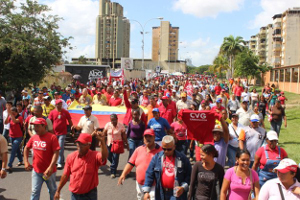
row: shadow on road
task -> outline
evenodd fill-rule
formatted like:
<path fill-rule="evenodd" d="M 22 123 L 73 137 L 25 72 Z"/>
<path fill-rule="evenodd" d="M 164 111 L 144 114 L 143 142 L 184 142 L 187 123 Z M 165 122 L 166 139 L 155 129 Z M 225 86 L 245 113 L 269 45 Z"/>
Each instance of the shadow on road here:
<path fill-rule="evenodd" d="M 16 199 L 10 199 L 3 197 L 5 196 L 0 195 L 0 199 L 3 200 L 18 200 Z"/>

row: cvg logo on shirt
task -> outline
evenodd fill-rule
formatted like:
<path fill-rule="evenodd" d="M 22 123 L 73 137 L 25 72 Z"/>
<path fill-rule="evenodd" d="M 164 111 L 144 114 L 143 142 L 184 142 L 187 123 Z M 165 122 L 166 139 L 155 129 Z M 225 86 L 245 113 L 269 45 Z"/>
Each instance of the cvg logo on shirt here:
<path fill-rule="evenodd" d="M 207 119 L 205 118 L 207 118 L 205 113 L 190 113 L 190 120 L 193 121 L 207 121 Z"/>
<path fill-rule="evenodd" d="M 46 142 L 42 141 L 34 141 L 33 144 L 33 148 L 39 150 L 46 151 Z"/>

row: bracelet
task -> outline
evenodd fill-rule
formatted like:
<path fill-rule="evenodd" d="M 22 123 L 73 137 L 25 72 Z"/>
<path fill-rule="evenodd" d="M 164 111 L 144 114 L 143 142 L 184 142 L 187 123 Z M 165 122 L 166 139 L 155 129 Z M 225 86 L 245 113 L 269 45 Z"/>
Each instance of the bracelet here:
<path fill-rule="evenodd" d="M 2 168 L 1 171 L 6 171 L 6 168 Z"/>

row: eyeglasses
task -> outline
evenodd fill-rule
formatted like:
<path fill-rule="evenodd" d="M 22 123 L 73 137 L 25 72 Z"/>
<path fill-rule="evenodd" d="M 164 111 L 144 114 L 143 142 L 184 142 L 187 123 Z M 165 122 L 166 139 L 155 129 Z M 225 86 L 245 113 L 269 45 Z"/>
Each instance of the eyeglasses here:
<path fill-rule="evenodd" d="M 40 93 L 38 94 L 42 94 L 44 93 Z"/>
<path fill-rule="evenodd" d="M 165 151 L 172 151 L 174 149 L 170 148 L 162 148 L 164 152 Z"/>

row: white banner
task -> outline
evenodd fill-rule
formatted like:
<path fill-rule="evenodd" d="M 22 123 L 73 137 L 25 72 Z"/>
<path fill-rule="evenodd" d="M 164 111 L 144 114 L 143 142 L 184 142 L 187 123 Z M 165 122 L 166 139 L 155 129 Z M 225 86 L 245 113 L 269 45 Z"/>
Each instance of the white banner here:
<path fill-rule="evenodd" d="M 121 60 L 121 68 L 123 69 L 132 70 L 133 68 L 133 59 L 131 58 L 126 58 L 122 57 Z"/>
<path fill-rule="evenodd" d="M 111 69 L 110 74 L 111 77 L 120 78 L 122 75 L 122 69 L 117 70 L 115 71 Z"/>
<path fill-rule="evenodd" d="M 145 70 L 146 76 L 145 75 L 146 79 L 147 80 L 148 80 L 152 78 L 153 74 L 152 70 Z"/>

